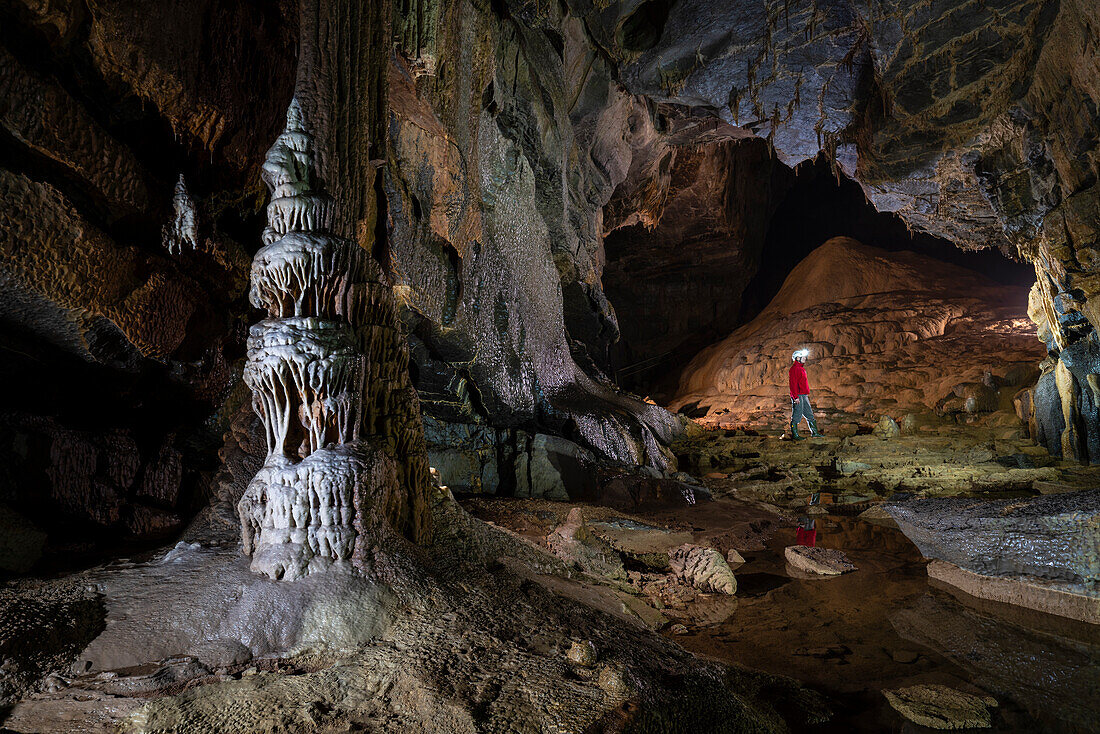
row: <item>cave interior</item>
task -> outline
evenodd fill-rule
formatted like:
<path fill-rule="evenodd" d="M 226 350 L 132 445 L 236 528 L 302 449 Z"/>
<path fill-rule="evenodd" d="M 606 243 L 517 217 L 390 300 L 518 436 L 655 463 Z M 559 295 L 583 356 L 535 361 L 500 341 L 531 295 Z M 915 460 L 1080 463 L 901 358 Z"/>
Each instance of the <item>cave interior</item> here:
<path fill-rule="evenodd" d="M 1091 733 L 1100 721 L 1100 83 L 1100 7 L 1092 0 L 759 0 L 735 4 L 690 0 L 396 0 L 197 0 L 151 4 L 112 0 L 0 0 L 0 378 L 13 389 L 0 406 L 0 732 L 914 732 L 938 729 Z"/>

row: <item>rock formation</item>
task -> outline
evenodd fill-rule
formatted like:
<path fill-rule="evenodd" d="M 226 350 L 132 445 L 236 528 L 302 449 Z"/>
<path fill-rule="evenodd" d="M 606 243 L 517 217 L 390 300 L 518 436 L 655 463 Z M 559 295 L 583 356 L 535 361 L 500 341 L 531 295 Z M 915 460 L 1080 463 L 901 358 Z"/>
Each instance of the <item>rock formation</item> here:
<path fill-rule="evenodd" d="M 249 299 L 269 317 L 251 328 L 244 379 L 253 392 L 253 405 L 265 428 L 268 458 L 239 501 L 244 552 L 252 557 L 252 569 L 276 579 L 292 580 L 340 561 L 364 562 L 369 531 L 380 519 L 414 539 L 423 532 L 416 504 L 425 490 L 422 457 L 413 452 L 401 456 L 408 468 L 400 476 L 386 439 L 401 438 L 388 402 L 407 365 L 402 335 L 395 327 L 392 297 L 376 262 L 355 243 L 333 234 L 334 201 L 315 185 L 313 142 L 296 99 L 288 109 L 286 129 L 268 153 L 262 174 L 272 193 L 263 246 L 254 258 Z"/>
<path fill-rule="evenodd" d="M 1100 545 L 1097 541 L 1100 524 L 1100 491 L 1093 490 L 1022 499 L 988 501 L 941 498 L 892 503 L 886 507 L 901 529 L 927 558 L 939 559 L 929 566 L 928 575 L 957 587 L 974 596 L 1006 602 L 1094 623 L 1100 620 Z"/>
<path fill-rule="evenodd" d="M 857 570 L 844 553 L 835 549 L 797 545 L 786 547 L 784 551 L 785 560 L 793 568 L 804 573 L 825 576 L 835 576 Z"/>
<path fill-rule="evenodd" d="M 175 188 L 173 199 L 174 216 L 170 224 L 165 227 L 162 235 L 165 246 L 169 253 L 175 255 L 181 254 L 185 248 L 193 251 L 199 247 L 198 236 L 197 213 L 195 203 L 187 188 L 184 176 L 181 174 Z"/>
<path fill-rule="evenodd" d="M 802 347 L 810 350 L 811 399 L 815 409 L 837 417 L 868 417 L 886 414 L 946 412 L 974 416 L 996 410 L 1025 384 L 1042 354 L 1021 317 L 1025 292 L 995 284 L 972 272 L 911 253 L 889 253 L 846 238 L 832 238 L 796 267 L 772 302 L 757 318 L 698 355 L 684 370 L 673 408 L 692 411 L 734 424 L 779 426 L 790 417 L 787 378 L 791 352 Z"/>
<path fill-rule="evenodd" d="M 996 576 L 1029 575 L 1094 588 L 1100 580 L 1100 549 L 1097 545 L 1097 528 L 1100 521 L 1100 491 L 1094 490 L 1023 499 L 986 501 L 951 498 L 925 499 L 888 505 L 889 512 L 926 557 L 942 559 L 979 573 Z"/>
<path fill-rule="evenodd" d="M 737 581 L 727 562 L 720 552 L 712 548 L 707 548 L 690 544 L 685 544 L 668 551 L 670 567 L 674 576 L 685 583 L 705 592 L 721 593 L 731 595 L 735 594 L 737 589 Z"/>
<path fill-rule="evenodd" d="M 894 690 L 883 690 L 883 694 L 895 710 L 914 723 L 934 729 L 955 729 L 990 728 L 992 724 L 989 708 L 997 706 L 996 699 L 990 696 L 978 696 L 938 684 L 922 684 Z"/>

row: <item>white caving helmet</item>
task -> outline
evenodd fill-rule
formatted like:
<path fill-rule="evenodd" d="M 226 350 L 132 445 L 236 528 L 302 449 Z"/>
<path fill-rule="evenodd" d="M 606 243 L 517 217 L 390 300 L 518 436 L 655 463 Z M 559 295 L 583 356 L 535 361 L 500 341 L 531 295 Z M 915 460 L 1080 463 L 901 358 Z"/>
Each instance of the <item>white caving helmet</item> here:
<path fill-rule="evenodd" d="M 792 354 L 792 361 L 796 361 L 801 358 L 805 358 L 809 356 L 810 352 L 808 349 L 803 348 L 795 351 Z"/>

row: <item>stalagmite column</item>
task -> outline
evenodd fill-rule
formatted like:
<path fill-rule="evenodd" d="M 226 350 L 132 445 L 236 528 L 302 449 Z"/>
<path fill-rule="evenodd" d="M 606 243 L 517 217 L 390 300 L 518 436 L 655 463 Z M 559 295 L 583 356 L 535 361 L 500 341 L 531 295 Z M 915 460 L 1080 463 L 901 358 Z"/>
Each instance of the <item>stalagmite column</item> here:
<path fill-rule="evenodd" d="M 245 553 L 252 556 L 251 570 L 289 581 L 346 560 L 362 566 L 368 544 L 379 539 L 382 528 L 395 530 L 414 540 L 424 533 L 423 500 L 427 476 L 416 397 L 407 383 L 407 347 L 397 326 L 393 296 L 376 261 L 357 244 L 331 232 L 336 205 L 315 183 L 313 142 L 296 99 L 288 109 L 286 129 L 267 154 L 262 176 L 272 192 L 263 246 L 252 261 L 250 301 L 269 316 L 251 328 L 244 378 L 253 393 L 253 406 L 265 426 L 268 458 L 238 504 Z"/>

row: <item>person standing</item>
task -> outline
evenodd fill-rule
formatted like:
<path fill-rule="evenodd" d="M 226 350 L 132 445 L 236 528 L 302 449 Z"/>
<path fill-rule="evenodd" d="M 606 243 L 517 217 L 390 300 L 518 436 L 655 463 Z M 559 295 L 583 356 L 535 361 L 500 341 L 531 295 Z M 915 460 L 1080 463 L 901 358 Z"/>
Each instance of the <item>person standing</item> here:
<path fill-rule="evenodd" d="M 805 417 L 812 436 L 818 436 L 822 435 L 818 428 L 810 405 L 808 379 L 804 364 L 809 354 L 808 350 L 803 349 L 793 352 L 792 357 L 792 364 L 789 371 L 789 390 L 792 403 L 792 416 L 790 426 L 792 440 L 802 440 L 798 432 L 798 427 L 803 417 Z"/>

